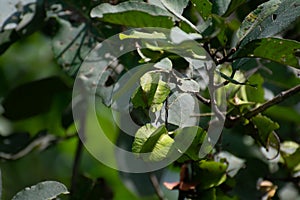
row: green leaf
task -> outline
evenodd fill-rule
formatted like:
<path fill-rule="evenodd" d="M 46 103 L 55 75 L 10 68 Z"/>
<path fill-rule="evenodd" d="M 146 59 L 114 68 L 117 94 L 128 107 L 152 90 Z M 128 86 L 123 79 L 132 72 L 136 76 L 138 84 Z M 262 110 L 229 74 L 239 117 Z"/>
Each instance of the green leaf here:
<path fill-rule="evenodd" d="M 142 98 L 144 98 L 144 101 L 147 101 L 147 106 L 149 106 L 150 107 L 152 112 L 155 112 L 161 109 L 163 105 L 163 103 L 166 99 L 170 93 L 170 89 L 167 83 L 161 80 L 160 79 L 160 73 L 150 72 L 149 72 L 142 76 L 140 80 L 140 84 L 142 89 Z"/>
<path fill-rule="evenodd" d="M 158 128 L 157 128 L 150 124 L 145 124 L 147 125 L 143 126 L 136 132 L 134 141 L 132 147 L 132 151 L 135 153 L 147 153 L 152 152 L 153 148 L 162 134 L 166 134 L 167 132 L 167 130 L 164 125 L 163 125 Z"/>
<path fill-rule="evenodd" d="M 166 9 L 171 11 L 172 13 L 176 13 L 178 15 L 182 15 L 183 12 L 187 5 L 188 5 L 189 1 L 190 0 L 160 0 L 163 5 Z"/>
<path fill-rule="evenodd" d="M 157 128 L 150 124 L 146 124 L 146 125 L 140 128 L 136 133 L 134 141 L 132 147 L 132 151 L 137 154 L 137 155 L 142 157 L 145 161 L 158 161 L 162 160 L 166 158 L 174 142 L 174 141 L 168 134 L 168 132 L 164 125 L 163 125 L 158 128 Z M 147 154 L 139 154 L 141 153 L 149 153 Z"/>
<path fill-rule="evenodd" d="M 193 4 L 193 5 L 199 13 L 202 16 L 204 20 L 207 20 L 210 16 L 212 12 L 212 3 L 208 0 L 191 0 Z"/>
<path fill-rule="evenodd" d="M 245 35 L 242 37 L 238 37 L 240 38 L 239 42 L 244 36 L 244 41 L 242 41 L 242 45 L 244 45 L 251 41 L 255 39 L 263 38 L 273 36 L 278 33 L 284 30 L 291 24 L 300 17 L 300 11 L 299 0 L 286 0 L 282 1 L 276 0 L 271 0 L 261 5 L 254 11 L 248 15 L 249 17 L 245 19 L 238 34 L 239 35 Z M 255 22 L 251 23 L 255 17 Z M 249 22 L 246 22 L 248 18 Z M 250 28 L 247 30 L 245 29 Z"/>
<path fill-rule="evenodd" d="M 254 116 L 256 117 L 251 118 L 252 123 L 253 123 L 258 131 L 259 142 L 262 142 L 262 145 L 266 148 L 268 148 L 269 144 L 269 140 L 270 136 L 273 132 L 275 130 L 279 128 L 279 124 L 275 122 L 272 121 L 272 120 L 265 116 L 260 115 Z"/>
<path fill-rule="evenodd" d="M 238 41 L 242 41 L 245 37 L 262 23 L 266 18 L 271 17 L 272 14 L 278 9 L 281 2 L 281 0 L 271 0 L 258 6 L 258 8 L 253 11 L 249 14 L 248 14 L 242 23 L 241 27 L 240 28 L 237 33 L 237 35 Z"/>
<path fill-rule="evenodd" d="M 235 60 L 236 58 L 249 57 L 255 57 L 262 58 L 274 61 L 282 64 L 291 66 L 296 68 L 300 68 L 299 63 L 299 58 L 297 53 L 300 51 L 300 42 L 290 40 L 275 38 L 265 38 L 261 39 L 255 40 L 242 47 L 234 56 Z"/>
<path fill-rule="evenodd" d="M 133 93 L 131 97 L 131 101 L 134 107 L 134 108 L 138 108 L 140 107 L 144 109 L 146 109 L 148 106 L 148 102 L 147 98 L 144 93 L 144 92 L 141 87 L 137 88 L 134 93 Z"/>
<path fill-rule="evenodd" d="M 141 2 L 134 2 L 128 1 L 130 2 L 125 2 L 117 4 L 118 5 L 113 5 L 106 3 L 101 4 L 91 10 L 91 17 L 96 18 L 102 21 L 117 24 L 134 27 L 158 27 L 171 28 L 173 25 L 173 21 L 174 19 L 172 14 L 165 10 L 157 6 Z"/>
<path fill-rule="evenodd" d="M 197 178 L 200 182 L 197 188 L 202 189 L 207 189 L 212 188 L 218 186 L 224 182 L 226 181 L 226 175 L 227 165 L 224 163 L 219 162 L 202 160 L 203 161 L 200 161 L 198 165 L 195 169 L 195 178 Z"/>
<path fill-rule="evenodd" d="M 67 194 L 69 193 L 66 187 L 61 183 L 54 181 L 44 181 L 46 182 L 37 183 L 39 184 L 29 187 L 28 187 L 21 191 L 16 194 L 12 199 L 13 200 L 32 200 L 51 199 L 56 198 L 58 195 L 63 194 Z"/>
<path fill-rule="evenodd" d="M 59 93 L 68 91 L 68 87 L 65 82 L 58 77 L 51 77 L 43 79 L 24 84 L 12 90 L 4 99 L 2 104 L 5 111 L 3 115 L 8 118 L 12 120 L 19 120 L 31 117 L 46 112 L 50 109 L 52 101 L 55 95 Z"/>
<path fill-rule="evenodd" d="M 153 149 L 148 159 L 151 161 L 160 161 L 164 159 L 166 159 L 170 152 L 171 152 L 174 141 L 168 134 L 165 134 L 161 135 L 157 142 L 153 148 Z"/>
<path fill-rule="evenodd" d="M 133 31 L 129 34 L 120 34 L 119 36 L 121 40 L 124 39 L 133 38 L 142 39 L 142 45 L 141 43 L 142 48 L 149 49 L 153 51 L 158 51 L 161 53 L 165 51 L 169 52 L 174 53 L 183 57 L 193 58 L 202 60 L 207 58 L 207 54 L 205 49 L 198 44 L 195 40 L 197 39 L 201 39 L 202 37 L 200 34 L 194 33 L 189 34 L 177 27 L 173 27 L 171 30 L 163 29 L 156 29 L 152 31 L 146 30 L 148 31 Z"/>
<path fill-rule="evenodd" d="M 291 122 L 296 124 L 300 124 L 300 115 L 298 111 L 291 107 L 285 106 L 283 106 L 276 105 L 267 109 L 264 113 L 267 115 L 272 117 L 273 118 L 288 122 Z"/>
<path fill-rule="evenodd" d="M 181 94 L 173 93 L 168 100 L 168 123 L 179 126 L 179 127 L 184 128 L 182 127 L 194 126 L 198 124 L 198 118 L 192 115 L 193 113 L 197 113 L 200 111 L 197 109 L 197 102 L 192 95 L 185 93 L 179 93 Z"/>
<path fill-rule="evenodd" d="M 253 102 L 259 103 L 263 103 L 265 99 L 264 98 L 264 90 L 262 86 L 264 82 L 264 81 L 263 77 L 259 74 L 258 73 L 253 75 L 248 79 L 249 84 L 255 85 L 255 87 L 246 85 L 246 89 L 247 97 L 248 101 Z"/>
<path fill-rule="evenodd" d="M 181 152 L 188 156 L 187 160 L 191 160 L 191 159 L 196 161 L 199 160 L 199 152 L 203 142 L 207 134 L 205 130 L 200 127 L 196 126 L 192 126 L 190 127 L 186 127 L 177 129 L 174 131 L 175 139 L 174 137 L 175 142 L 174 144 L 177 149 Z M 184 157 L 181 161 L 186 161 Z"/>

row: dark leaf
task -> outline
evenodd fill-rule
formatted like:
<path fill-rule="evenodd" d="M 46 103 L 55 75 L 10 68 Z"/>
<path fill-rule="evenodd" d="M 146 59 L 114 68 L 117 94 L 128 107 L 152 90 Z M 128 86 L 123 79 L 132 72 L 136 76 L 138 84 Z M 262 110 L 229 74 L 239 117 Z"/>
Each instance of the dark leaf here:
<path fill-rule="evenodd" d="M 2 104 L 5 111 L 3 115 L 8 118 L 12 120 L 18 120 L 28 118 L 40 114 L 47 112 L 50 109 L 53 98 L 56 94 L 63 92 L 68 91 L 69 88 L 63 80 L 58 77 L 51 77 L 39 80 L 24 84 L 12 90 L 4 99 Z"/>

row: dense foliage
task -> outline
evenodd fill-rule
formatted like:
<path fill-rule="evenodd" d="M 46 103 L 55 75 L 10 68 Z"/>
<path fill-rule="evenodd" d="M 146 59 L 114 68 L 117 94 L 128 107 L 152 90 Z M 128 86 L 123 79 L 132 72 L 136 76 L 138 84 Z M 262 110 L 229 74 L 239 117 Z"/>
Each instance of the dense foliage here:
<path fill-rule="evenodd" d="M 81 0 L 8 0 L 1 5 L 0 26 L 0 169 L 0 199 L 52 199 L 58 196 L 62 199 L 238 199 L 300 199 L 300 194 L 300 34 L 300 0 L 271 0 L 267 1 L 231 0 L 106 0 L 85 1 Z M 168 163 L 160 167 L 145 169 L 144 173 L 128 173 L 135 170 L 122 170 L 124 166 L 130 166 L 129 162 L 102 138 L 97 137 L 99 123 L 107 138 L 117 146 L 130 152 L 147 167 L 154 163 Z M 120 171 L 110 168 L 106 161 L 117 165 Z M 130 119 L 135 125 L 121 128 Z M 121 112 L 119 125 L 114 112 Z M 124 110 L 129 115 L 121 115 Z M 96 118 L 91 117 L 96 112 Z"/>

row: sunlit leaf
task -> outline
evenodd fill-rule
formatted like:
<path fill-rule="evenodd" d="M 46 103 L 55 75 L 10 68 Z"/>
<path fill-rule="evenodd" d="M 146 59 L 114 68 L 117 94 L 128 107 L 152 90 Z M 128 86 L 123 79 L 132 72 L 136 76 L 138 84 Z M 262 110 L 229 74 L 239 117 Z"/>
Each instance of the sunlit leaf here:
<path fill-rule="evenodd" d="M 120 40 L 128 39 L 132 38 L 130 39 L 166 39 L 166 35 L 163 33 L 159 32 L 155 32 L 151 33 L 142 32 L 134 30 L 128 35 L 127 35 L 123 33 L 121 33 L 119 34 Z"/>
<path fill-rule="evenodd" d="M 170 92 L 170 89 L 167 83 L 161 80 L 160 75 L 159 73 L 149 72 L 148 72 L 141 77 L 140 82 L 141 87 L 140 87 L 136 90 L 132 96 L 131 100 L 135 108 L 140 107 L 149 109 L 150 107 L 152 112 L 155 112 L 161 109 L 164 101 L 165 101 L 168 96 Z"/>
<path fill-rule="evenodd" d="M 148 153 L 152 151 L 160 136 L 163 134 L 167 133 L 165 126 L 160 126 L 162 127 L 157 128 L 150 124 L 146 124 L 146 125 L 141 127 L 136 133 L 135 135 L 135 139 L 132 146 L 132 151 L 135 153 Z"/>
<path fill-rule="evenodd" d="M 300 42 L 290 40 L 274 38 L 264 38 L 262 39 L 254 40 L 241 48 L 234 57 L 235 58 L 250 57 L 255 57 L 262 58 L 274 61 L 282 64 L 291 66 L 296 68 L 300 68 L 299 63 L 299 58 L 297 54 L 300 50 Z"/>
<path fill-rule="evenodd" d="M 149 160 L 152 161 L 159 161 L 164 159 L 167 158 L 167 157 L 169 153 L 172 149 L 172 144 L 173 146 L 174 141 L 168 134 L 165 134 L 161 135 L 154 147 L 149 157 Z"/>
<path fill-rule="evenodd" d="M 168 154 L 174 141 L 168 134 L 167 129 L 163 125 L 158 128 L 155 127 L 150 124 L 146 124 L 146 125 L 142 127 L 137 131 L 132 147 L 132 151 L 137 154 L 137 155 L 142 157 L 145 161 L 158 161 L 163 159 L 167 157 Z M 147 154 L 139 154 L 141 153 L 149 153 Z"/>
<path fill-rule="evenodd" d="M 169 28 L 173 26 L 173 15 L 164 9 L 160 8 L 160 7 L 142 2 L 136 2 L 128 1 L 130 2 L 125 2 L 117 4 L 118 5 L 113 5 L 106 3 L 101 4 L 91 10 L 91 17 L 96 18 L 102 21 L 117 24 L 134 27 L 160 27 Z"/>
<path fill-rule="evenodd" d="M 61 183 L 54 181 L 44 181 L 46 182 L 37 183 L 39 184 L 29 187 L 28 187 L 21 191 L 16 194 L 12 199 L 13 200 L 32 200 L 51 199 L 56 198 L 58 195 L 63 194 L 67 194 L 69 193 L 66 187 Z"/>
<path fill-rule="evenodd" d="M 226 181 L 226 171 L 228 166 L 224 163 L 219 162 L 202 160 L 202 161 L 199 162 L 198 167 L 199 168 L 195 167 L 196 178 L 197 177 L 198 178 L 200 183 L 198 184 L 197 188 L 204 189 L 208 189 L 219 185 Z"/>

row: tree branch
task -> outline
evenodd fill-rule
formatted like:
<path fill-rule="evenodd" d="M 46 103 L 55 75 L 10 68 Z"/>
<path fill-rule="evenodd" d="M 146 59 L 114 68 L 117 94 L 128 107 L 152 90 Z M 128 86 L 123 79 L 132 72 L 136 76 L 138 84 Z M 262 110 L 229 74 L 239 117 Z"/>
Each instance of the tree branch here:
<path fill-rule="evenodd" d="M 248 119 L 255 116 L 260 113 L 264 111 L 270 107 L 283 101 L 291 96 L 292 96 L 297 93 L 300 92 L 300 85 L 298 85 L 288 90 L 282 92 L 276 96 L 272 99 L 266 102 L 260 106 L 256 108 L 253 109 L 244 115 L 244 117 Z"/>
<path fill-rule="evenodd" d="M 272 106 L 273 106 L 296 94 L 296 93 L 300 92 L 300 85 L 298 85 L 288 90 L 284 91 L 277 95 L 272 99 L 266 102 L 258 107 L 251 110 L 241 116 L 240 115 L 236 116 L 227 115 L 226 117 L 225 126 L 226 128 L 230 128 L 237 124 L 240 120 L 244 118 L 249 119 L 263 112 Z"/>

